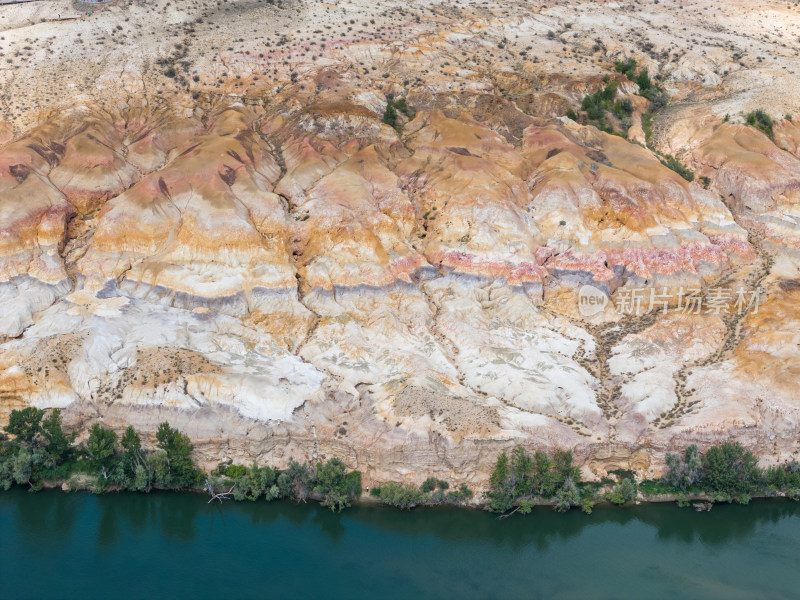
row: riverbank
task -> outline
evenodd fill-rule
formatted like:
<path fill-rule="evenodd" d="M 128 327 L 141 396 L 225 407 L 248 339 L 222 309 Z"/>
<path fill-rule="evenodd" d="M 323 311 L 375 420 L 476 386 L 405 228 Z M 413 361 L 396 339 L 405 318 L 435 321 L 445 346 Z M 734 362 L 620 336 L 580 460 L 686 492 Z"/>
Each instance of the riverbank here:
<path fill-rule="evenodd" d="M 680 506 L 683 501 L 689 502 L 684 508 L 699 502 L 712 507 L 716 504 L 731 504 L 729 503 L 714 503 L 712 494 L 704 493 L 695 493 L 685 494 L 675 493 L 645 494 L 639 493 L 634 501 L 620 504 L 605 500 L 599 500 L 592 505 L 592 509 L 614 507 L 624 509 L 631 509 L 650 504 L 660 505 L 673 503 Z M 70 487 L 65 480 L 42 481 L 42 489 L 52 492 L 77 493 L 87 493 L 98 495 L 97 491 L 92 486 L 93 479 L 85 478 L 85 487 Z M 404 512 L 416 509 L 437 508 L 460 509 L 485 512 L 490 508 L 483 494 L 473 501 L 459 504 L 427 505 L 423 504 L 406 508 Z M 366 491 L 358 497 L 351 500 L 351 507 L 368 509 L 377 507 L 398 508 L 386 505 L 380 498 Z M 207 489 L 199 486 L 192 488 L 172 488 L 154 487 L 149 493 L 159 493 L 186 494 L 210 500 Z M 751 500 L 765 501 L 774 500 L 792 502 L 784 492 L 777 491 L 770 493 L 751 495 Z M 128 493 L 147 493 L 141 492 L 132 492 L 120 486 L 109 486 L 98 494 L 103 496 Z M 536 498 L 532 505 L 540 509 L 556 508 L 558 503 L 552 499 Z M 304 501 L 296 501 L 294 503 L 321 504 L 323 499 L 312 495 Z M 10 489 L 25 491 L 24 486 L 16 486 Z M 240 503 L 230 498 L 225 498 L 235 504 Z M 704 511 L 712 510 L 705 507 Z"/>
<path fill-rule="evenodd" d="M 298 501 L 313 500 L 338 513 L 365 497 L 360 473 L 338 457 L 303 463 L 291 459 L 284 470 L 254 462 L 248 466 L 223 461 L 210 473 L 200 470 L 193 457 L 193 444 L 187 435 L 163 421 L 157 430 L 155 448 L 144 448 L 140 434 L 130 425 L 119 439 L 116 432 L 97 423 L 91 425 L 86 443 L 75 447 L 76 432 L 64 432 L 58 408 L 48 413 L 31 407 L 13 411 L 0 442 L 0 489 L 7 489 L 14 483 L 36 490 L 55 486 L 67 491 L 83 490 L 98 493 L 125 491 L 178 490 L 206 491 L 211 501 L 292 499 Z M 617 505 L 635 504 L 652 498 L 657 502 L 676 501 L 679 506 L 707 510 L 717 503 L 749 503 L 752 498 L 783 495 L 800 501 L 800 463 L 793 462 L 761 469 L 758 457 L 738 443 L 724 443 L 702 451 L 695 445 L 688 446 L 681 455 L 666 453 L 667 468 L 663 479 L 638 481 L 634 471 L 618 469 L 608 471 L 600 481 L 584 481 L 582 470 L 575 462 L 571 449 L 529 452 L 523 445 L 498 455 L 486 489 L 477 491 L 429 475 L 421 484 L 385 482 L 367 489 L 368 497 L 392 507 L 409 510 L 419 506 L 473 506 L 506 516 L 529 513 L 537 506 L 551 506 L 560 513 L 577 507 L 590 514 L 596 505 L 606 502 Z"/>

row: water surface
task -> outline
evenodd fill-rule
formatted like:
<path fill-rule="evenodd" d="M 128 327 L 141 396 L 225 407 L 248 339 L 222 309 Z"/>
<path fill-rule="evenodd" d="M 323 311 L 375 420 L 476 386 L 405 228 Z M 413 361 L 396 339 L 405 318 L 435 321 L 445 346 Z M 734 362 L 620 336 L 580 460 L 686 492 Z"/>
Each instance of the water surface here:
<path fill-rule="evenodd" d="M 708 514 L 669 505 L 647 505 L 629 509 L 600 507 L 591 515 L 537 509 L 533 514 L 501 520 L 480 511 L 422 508 L 407 513 L 381 507 L 349 509 L 338 516 L 319 506 L 267 501 L 208 505 L 201 495 L 171 493 L 95 495 L 47 491 L 35 494 L 14 490 L 0 493 L 0 596 L 7 598 L 183 598 L 413 598 L 680 598 L 771 599 L 800 597 L 800 504 L 786 501 L 755 501 L 748 506 L 717 506 Z"/>

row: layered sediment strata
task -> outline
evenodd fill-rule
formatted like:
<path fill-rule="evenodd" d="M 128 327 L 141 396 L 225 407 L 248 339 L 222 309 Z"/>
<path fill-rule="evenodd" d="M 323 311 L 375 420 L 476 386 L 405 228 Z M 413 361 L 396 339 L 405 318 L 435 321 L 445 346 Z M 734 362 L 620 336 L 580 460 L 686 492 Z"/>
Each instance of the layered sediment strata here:
<path fill-rule="evenodd" d="M 477 6 L 359 6 L 358 23 L 344 7 L 312 2 L 283 7 L 155 5 L 167 18 L 156 25 L 140 5 L 116 5 L 58 26 L 65 35 L 49 44 L 63 72 L 36 58 L 0 70 L 0 419 L 24 405 L 64 408 L 70 424 L 81 431 L 96 420 L 118 429 L 130 423 L 149 433 L 164 419 L 190 434 L 206 467 L 226 458 L 281 463 L 338 455 L 371 480 L 421 480 L 429 474 L 482 485 L 499 450 L 518 443 L 531 447 L 572 447 L 588 475 L 626 467 L 651 476 L 660 470 L 664 453 L 689 443 L 740 439 L 774 462 L 798 451 L 797 328 L 799 139 L 786 97 L 772 97 L 759 77 L 792 60 L 783 50 L 796 41 L 747 37 L 729 5 L 657 6 L 650 15 L 649 43 L 624 43 L 633 13 L 616 3 Z M 603 84 L 604 74 L 635 107 L 626 140 L 562 116 Z M 631 55 L 647 66 L 673 98 L 646 135 L 639 119 L 648 106 L 636 83 L 613 71 L 613 61 Z M 704 32 L 694 14 L 706 7 L 724 24 L 714 53 L 674 50 Z M 110 42 L 98 65 L 76 39 L 96 35 L 92 27 L 114 28 L 141 52 Z M 15 24 L 1 43 L 22 53 L 30 10 L 52 16 L 53 6 L 3 8 Z M 725 115 L 761 106 L 774 113 L 773 137 Z M 579 310 L 578 291 L 589 283 L 608 301 L 603 310 L 588 317 Z M 696 172 L 691 184 L 661 162 L 671 153 Z M 25 84 L 41 113 L 8 108 Z M 45 79 L 70 105 L 58 105 L 30 82 Z M 145 23 L 171 42 L 167 52 L 156 35 L 133 38 L 132 28 Z M 744 43 L 755 44 L 771 58 L 735 57 Z M 265 38 L 258 21 L 275 23 L 276 38 Z M 77 68 L 92 84 L 73 82 Z"/>
<path fill-rule="evenodd" d="M 779 245 L 800 248 L 797 210 L 800 203 L 800 163 L 796 154 L 777 146 L 776 142 L 785 146 L 788 132 L 795 131 L 790 123 L 783 126 L 784 135 L 772 141 L 762 132 L 752 127 L 724 124 L 718 127 L 710 136 L 693 154 L 693 160 L 701 169 L 703 174 L 711 179 L 717 189 L 743 221 Z"/>
<path fill-rule="evenodd" d="M 524 148 L 536 168 L 529 180 L 533 190 L 530 208 L 548 236 L 548 245 L 554 253 L 547 263 L 548 270 L 561 278 L 573 274 L 578 281 L 586 281 L 611 293 L 624 282 L 640 287 L 648 286 L 662 288 L 680 285 L 698 287 L 718 276 L 734 261 L 752 259 L 746 231 L 738 226 L 723 203 L 698 185 L 689 183 L 660 163 L 650 151 L 591 128 L 581 127 L 566 118 L 561 126 L 544 128 L 535 126 L 525 131 Z"/>

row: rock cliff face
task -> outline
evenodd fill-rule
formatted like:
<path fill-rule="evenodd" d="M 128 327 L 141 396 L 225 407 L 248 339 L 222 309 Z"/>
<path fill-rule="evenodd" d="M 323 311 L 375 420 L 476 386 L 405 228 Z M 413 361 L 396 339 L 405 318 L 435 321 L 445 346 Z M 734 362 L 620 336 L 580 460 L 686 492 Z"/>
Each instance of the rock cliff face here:
<path fill-rule="evenodd" d="M 193 437 L 201 463 L 210 466 L 221 460 L 270 462 L 340 456 L 372 481 L 441 477 L 482 486 L 499 451 L 514 445 L 573 448 L 588 478 L 619 467 L 657 475 L 666 451 L 735 438 L 772 462 L 792 457 L 800 448 L 800 128 L 783 114 L 798 109 L 797 93 L 776 93 L 772 86 L 796 86 L 798 7 L 705 1 L 688 6 L 667 2 L 642 8 L 614 3 L 399 3 L 332 5 L 313 2 L 114 4 L 85 16 L 63 1 L 0 8 L 0 51 L 10 57 L 0 73 L 0 424 L 20 406 L 62 407 L 71 426 L 84 431 L 95 420 L 120 430 L 129 423 L 148 433 L 166 419 Z M 600 86 L 605 74 L 636 107 L 627 140 L 562 116 Z M 613 61 L 631 56 L 657 76 L 672 100 L 656 117 L 648 148 L 639 118 L 648 106 L 637 85 L 614 71 Z M 772 137 L 745 123 L 742 114 L 760 107 L 774 116 Z M 691 184 L 661 162 L 668 153 L 685 162 L 697 175 Z M 584 311 L 587 284 L 603 302 Z M 398 107 L 395 128 L 383 121 L 388 104 Z"/>

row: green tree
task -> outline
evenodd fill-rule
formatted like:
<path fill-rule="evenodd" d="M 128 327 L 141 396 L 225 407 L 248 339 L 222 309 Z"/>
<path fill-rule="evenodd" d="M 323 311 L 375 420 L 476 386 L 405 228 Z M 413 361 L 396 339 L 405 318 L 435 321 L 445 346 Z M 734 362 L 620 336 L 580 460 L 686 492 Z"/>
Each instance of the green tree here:
<path fill-rule="evenodd" d="M 100 470 L 104 480 L 108 480 L 109 472 L 114 466 L 117 450 L 117 434 L 112 430 L 104 427 L 97 423 L 91 426 L 85 450 L 86 454 L 90 457 L 95 467 Z"/>
<path fill-rule="evenodd" d="M 685 449 L 683 459 L 677 454 L 671 453 L 667 453 L 665 459 L 667 470 L 664 478 L 667 484 L 674 488 L 685 492 L 687 488 L 697 483 L 700 479 L 702 475 L 702 461 L 696 444 L 691 444 Z"/>
<path fill-rule="evenodd" d="M 123 434 L 120 443 L 124 451 L 129 454 L 135 455 L 141 452 L 141 439 L 139 435 L 132 426 L 128 426 Z"/>
<path fill-rule="evenodd" d="M 132 426 L 128 426 L 124 432 L 120 442 L 123 452 L 122 463 L 126 476 L 133 479 L 135 478 L 136 470 L 138 466 L 145 466 L 145 459 L 141 444 L 141 439 L 139 435 Z"/>
<path fill-rule="evenodd" d="M 272 489 L 276 482 L 276 475 L 274 470 L 269 467 L 260 468 L 255 461 L 249 469 L 245 468 L 244 472 L 238 474 L 234 479 L 234 484 L 233 495 L 235 500 L 240 501 L 245 499 L 254 501 L 266 494 L 268 500 L 274 499 Z"/>
<path fill-rule="evenodd" d="M 581 469 L 573 464 L 573 455 L 572 450 L 556 449 L 553 454 L 552 461 L 555 483 L 556 488 L 561 487 L 569 480 L 575 484 L 580 483 L 581 479 Z"/>
<path fill-rule="evenodd" d="M 530 514 L 535 504 L 534 500 L 531 498 L 527 498 L 529 499 L 524 499 L 520 500 L 519 505 L 519 509 L 520 514 Z"/>
<path fill-rule="evenodd" d="M 144 463 L 140 463 L 135 465 L 133 479 L 131 485 L 131 489 L 135 491 L 141 491 L 146 492 L 150 490 L 152 479 L 151 474 Z"/>
<path fill-rule="evenodd" d="M 514 487 L 510 475 L 509 458 L 505 451 L 498 456 L 495 467 L 490 477 L 489 491 L 487 492 L 487 496 L 490 502 L 490 509 L 496 512 L 505 512 L 514 507 Z"/>
<path fill-rule="evenodd" d="M 15 483 L 22 485 L 30 483 L 33 472 L 33 460 L 31 455 L 27 449 L 23 447 L 18 452 L 13 462 L 12 471 L 13 479 Z"/>
<path fill-rule="evenodd" d="M 169 474 L 168 485 L 187 486 L 195 484 L 198 480 L 199 473 L 191 457 L 193 445 L 188 436 L 176 429 L 171 427 L 166 421 L 159 425 L 156 435 L 157 447 L 165 452 L 166 456 Z"/>
<path fill-rule="evenodd" d="M 618 89 L 618 83 L 615 81 L 611 81 L 601 92 L 603 100 L 607 102 L 612 101 L 615 97 L 617 93 Z"/>
<path fill-rule="evenodd" d="M 9 489 L 14 480 L 14 458 L 11 457 L 0 459 L 0 489 L 4 490 L 4 491 Z"/>
<path fill-rule="evenodd" d="M 275 487 L 277 476 L 276 472 L 271 468 L 267 466 L 259 468 L 254 461 L 251 470 L 250 475 L 252 483 L 252 493 L 257 498 L 263 495 L 269 500 L 274 499 L 277 495 L 277 488 Z"/>
<path fill-rule="evenodd" d="M 42 422 L 41 427 L 41 435 L 46 444 L 48 454 L 54 463 L 57 465 L 63 462 L 68 457 L 72 450 L 72 443 L 77 435 L 73 433 L 69 435 L 64 432 L 62 426 L 61 410 L 57 408 L 52 410 Z"/>
<path fill-rule="evenodd" d="M 626 75 L 629 80 L 634 80 L 635 78 L 634 73 L 636 65 L 636 60 L 633 58 L 629 58 L 624 61 L 619 61 L 615 62 L 615 70 Z"/>
<path fill-rule="evenodd" d="M 511 482 L 514 499 L 532 494 L 532 482 L 530 475 L 534 467 L 534 462 L 522 446 L 517 446 L 512 452 L 510 463 L 510 470 Z"/>
<path fill-rule="evenodd" d="M 44 411 L 34 407 L 25 407 L 27 408 L 12 411 L 10 415 L 9 422 L 5 429 L 6 432 L 14 436 L 16 442 L 23 444 L 30 449 L 34 444 L 36 436 L 41 432 L 41 422 L 44 415 Z"/>
<path fill-rule="evenodd" d="M 575 482 L 569 477 L 568 477 L 558 489 L 554 498 L 555 502 L 555 509 L 559 512 L 566 512 L 573 506 L 579 505 L 581 502 L 581 497 L 580 492 Z"/>
<path fill-rule="evenodd" d="M 332 458 L 324 463 L 318 463 L 317 468 L 316 484 L 313 491 L 323 497 L 322 504 L 328 507 L 333 511 L 340 511 L 349 505 L 351 501 L 361 495 L 361 475 L 359 471 L 354 471 L 348 474 L 346 472 L 346 464 L 338 458 Z"/>
<path fill-rule="evenodd" d="M 146 467 L 145 465 L 147 479 L 146 490 L 148 491 L 156 484 L 166 487 L 174 485 L 170 471 L 170 465 L 166 451 L 159 448 L 154 451 L 146 454 Z"/>
<path fill-rule="evenodd" d="M 704 473 L 703 482 L 704 487 L 718 495 L 726 495 L 734 497 L 742 495 L 749 495 L 756 490 L 762 481 L 763 473 L 758 466 L 758 460 L 752 452 L 737 442 L 731 442 L 709 448 L 702 459 Z"/>
<path fill-rule="evenodd" d="M 294 460 L 290 460 L 289 467 L 278 476 L 277 483 L 281 497 L 292 498 L 302 501 L 306 500 L 313 485 L 311 474 L 307 466 L 300 463 Z"/>
<path fill-rule="evenodd" d="M 552 463 L 550 459 L 544 451 L 536 451 L 533 458 L 534 464 L 532 479 L 532 490 L 535 495 L 543 497 L 550 497 L 556 492 L 556 479 Z"/>

